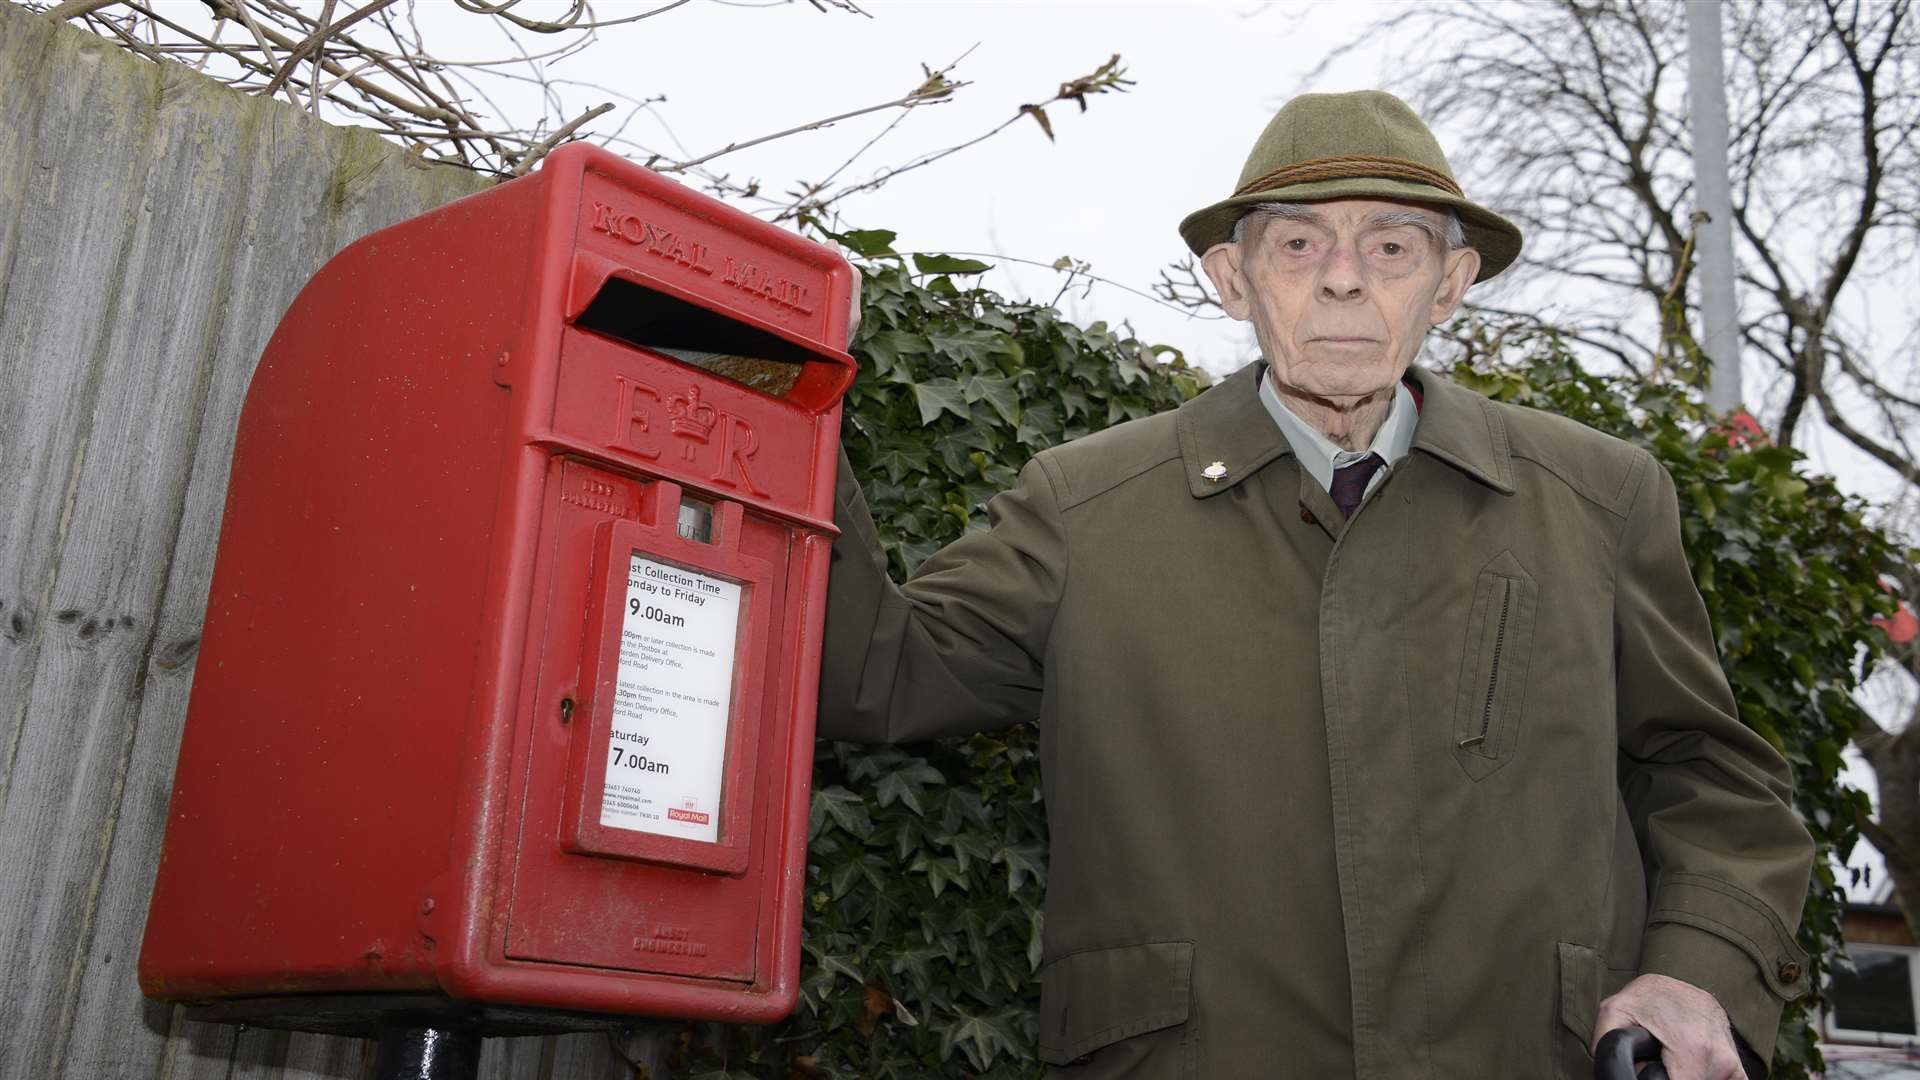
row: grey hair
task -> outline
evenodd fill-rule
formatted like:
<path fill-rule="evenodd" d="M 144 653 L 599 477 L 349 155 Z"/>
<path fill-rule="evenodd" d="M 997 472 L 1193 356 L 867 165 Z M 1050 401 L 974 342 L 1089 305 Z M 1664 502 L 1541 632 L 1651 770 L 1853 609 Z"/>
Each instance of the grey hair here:
<path fill-rule="evenodd" d="M 1411 209 L 1389 211 L 1378 216 L 1377 223 L 1388 225 L 1410 225 L 1425 231 L 1436 244 L 1442 245 L 1444 250 L 1456 250 L 1467 246 L 1463 228 L 1457 213 L 1452 207 L 1437 206 L 1432 209 L 1444 218 L 1444 233 L 1427 214 Z M 1275 217 L 1298 221 L 1314 221 L 1319 216 L 1311 204 L 1277 201 L 1257 204 L 1235 222 L 1230 237 L 1230 242 L 1239 243 L 1243 241 L 1246 222 L 1255 217 Z"/>

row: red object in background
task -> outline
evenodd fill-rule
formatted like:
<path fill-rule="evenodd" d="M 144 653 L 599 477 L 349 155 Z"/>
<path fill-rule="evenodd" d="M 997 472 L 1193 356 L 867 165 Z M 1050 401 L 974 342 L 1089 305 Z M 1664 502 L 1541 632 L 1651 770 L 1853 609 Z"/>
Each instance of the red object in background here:
<path fill-rule="evenodd" d="M 789 1012 L 797 992 L 810 768 L 841 397 L 856 369 L 843 350 L 854 274 L 839 256 L 583 143 L 556 150 L 536 173 L 367 236 L 332 259 L 298 296 L 264 353 L 242 413 L 216 570 L 139 974 L 148 995 L 175 1000 L 354 992 L 441 992 L 463 1001 L 632 1014 L 769 1021 Z M 705 355 L 753 357 L 797 377 L 780 397 L 684 362 Z"/>
<path fill-rule="evenodd" d="M 1767 432 L 1747 410 L 1741 408 L 1726 416 L 1718 429 L 1725 437 L 1729 446 L 1739 448 L 1754 446 L 1769 446 L 1773 443 Z"/>
<path fill-rule="evenodd" d="M 1900 644 L 1912 641 L 1920 634 L 1920 618 L 1917 618 L 1912 606 L 1906 600 L 1900 600 L 1897 605 L 1895 613 L 1891 616 L 1876 616 L 1870 620 L 1872 625 L 1882 630 L 1893 643 Z M 1882 580 L 1880 584 L 1884 592 L 1892 593 L 1893 589 L 1887 581 Z"/>

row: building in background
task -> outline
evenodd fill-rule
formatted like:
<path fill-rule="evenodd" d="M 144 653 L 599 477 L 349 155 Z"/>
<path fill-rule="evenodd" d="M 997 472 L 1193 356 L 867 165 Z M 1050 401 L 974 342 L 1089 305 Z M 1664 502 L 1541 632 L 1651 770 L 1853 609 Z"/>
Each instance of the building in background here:
<path fill-rule="evenodd" d="M 1848 903 L 1843 919 L 1843 940 L 1852 971 L 1834 970 L 1828 990 L 1829 1008 L 1820 1019 L 1821 1048 L 1828 1064 L 1827 1080 L 1920 1080 L 1920 950 L 1892 898 L 1891 882 L 1883 876 L 1869 898 Z"/>

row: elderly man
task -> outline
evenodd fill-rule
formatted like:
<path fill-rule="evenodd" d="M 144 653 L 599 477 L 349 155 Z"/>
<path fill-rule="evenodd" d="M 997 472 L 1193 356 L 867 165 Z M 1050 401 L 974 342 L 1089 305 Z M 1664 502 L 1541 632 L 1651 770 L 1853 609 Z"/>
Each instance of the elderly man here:
<path fill-rule="evenodd" d="M 1663 1039 L 1673 1080 L 1741 1077 L 1736 1039 L 1769 1053 L 1782 1003 L 1805 992 L 1804 958 L 1793 939 L 1812 847 L 1789 805 L 1787 769 L 1767 744 L 1739 723 L 1682 550 L 1672 481 L 1648 454 L 1564 419 L 1490 401 L 1412 365 L 1428 329 L 1452 317 L 1469 285 L 1498 273 L 1519 251 L 1518 229 L 1463 196 L 1430 132 L 1398 98 L 1368 92 L 1296 98 L 1257 141 L 1234 194 L 1181 224 L 1231 316 L 1252 323 L 1263 357 L 1174 412 L 1123 425 L 1037 455 L 990 508 L 994 525 L 935 554 L 905 587 L 889 584 L 866 505 L 844 464 L 822 683 L 821 731 L 832 737 L 906 742 L 1039 718 L 1051 843 L 1040 1052 L 1061 1077 L 1586 1077 L 1599 1032 L 1638 1023 Z"/>

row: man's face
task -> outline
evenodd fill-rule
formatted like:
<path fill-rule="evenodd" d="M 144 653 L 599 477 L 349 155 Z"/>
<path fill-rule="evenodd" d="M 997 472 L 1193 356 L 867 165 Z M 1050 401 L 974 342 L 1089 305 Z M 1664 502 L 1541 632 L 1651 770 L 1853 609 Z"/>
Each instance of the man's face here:
<path fill-rule="evenodd" d="M 1343 199 L 1299 205 L 1300 220 L 1260 213 L 1246 222 L 1242 242 L 1217 245 L 1203 256 L 1203 263 L 1230 317 L 1251 323 L 1280 388 L 1342 405 L 1378 395 L 1394 386 L 1417 355 L 1427 330 L 1451 317 L 1479 268 L 1479 254 L 1467 248 L 1444 252 L 1434 237 L 1445 233 L 1446 219 L 1433 210 L 1413 204 L 1371 199 Z M 1420 227 L 1415 216 L 1429 220 L 1435 232 Z"/>

